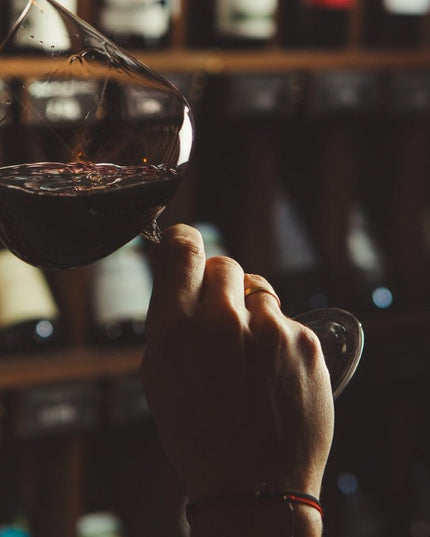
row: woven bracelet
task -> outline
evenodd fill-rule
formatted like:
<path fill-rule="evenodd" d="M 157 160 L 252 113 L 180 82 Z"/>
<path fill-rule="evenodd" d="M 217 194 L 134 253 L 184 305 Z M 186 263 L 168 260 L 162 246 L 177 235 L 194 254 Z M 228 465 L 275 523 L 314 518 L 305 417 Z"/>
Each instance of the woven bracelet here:
<path fill-rule="evenodd" d="M 272 501 L 277 501 L 282 504 L 284 503 L 291 504 L 295 503 L 308 506 L 317 510 L 323 518 L 324 514 L 321 504 L 317 498 L 307 494 L 296 492 L 280 492 L 264 489 L 258 489 L 254 494 L 235 495 L 224 497 L 217 497 L 196 502 L 186 506 L 186 515 L 188 522 L 192 516 L 208 509 L 212 509 L 227 506 L 233 506 L 239 504 L 257 504 L 261 502 L 265 503 Z"/>

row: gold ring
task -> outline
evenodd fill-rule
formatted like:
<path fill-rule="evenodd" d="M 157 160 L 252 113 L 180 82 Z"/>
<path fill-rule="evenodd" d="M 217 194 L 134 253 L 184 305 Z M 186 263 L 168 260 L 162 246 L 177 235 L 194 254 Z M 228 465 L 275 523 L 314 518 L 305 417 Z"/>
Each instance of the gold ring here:
<path fill-rule="evenodd" d="M 263 293 L 268 294 L 274 298 L 275 298 L 278 304 L 279 308 L 281 308 L 281 302 L 279 298 L 276 293 L 270 290 L 263 287 L 250 287 L 245 289 L 245 298 L 253 294 L 258 293 Z"/>

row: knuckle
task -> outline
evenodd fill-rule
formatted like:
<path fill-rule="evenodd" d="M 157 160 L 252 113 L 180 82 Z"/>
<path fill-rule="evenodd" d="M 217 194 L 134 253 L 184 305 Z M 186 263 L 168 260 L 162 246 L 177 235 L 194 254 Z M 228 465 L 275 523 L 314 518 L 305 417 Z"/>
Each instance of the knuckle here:
<path fill-rule="evenodd" d="M 246 274 L 246 284 L 249 285 L 259 286 L 272 287 L 267 280 L 267 279 L 262 276 L 258 274 Z"/>
<path fill-rule="evenodd" d="M 312 361 L 319 361 L 323 356 L 320 342 L 316 334 L 310 329 L 303 325 L 299 325 L 296 337 L 297 346 L 304 357 Z"/>
<path fill-rule="evenodd" d="M 197 243 L 202 243 L 202 239 L 201 234 L 196 228 L 191 227 L 184 224 L 177 224 L 167 228 L 163 233 L 162 243 L 173 241 L 183 238 L 189 238 L 193 241 Z"/>
<path fill-rule="evenodd" d="M 238 262 L 232 258 L 227 256 L 214 256 L 207 259 L 207 264 L 208 268 L 212 269 L 220 269 L 220 270 L 232 268 L 234 269 L 238 269 L 242 270 L 242 268 Z"/>

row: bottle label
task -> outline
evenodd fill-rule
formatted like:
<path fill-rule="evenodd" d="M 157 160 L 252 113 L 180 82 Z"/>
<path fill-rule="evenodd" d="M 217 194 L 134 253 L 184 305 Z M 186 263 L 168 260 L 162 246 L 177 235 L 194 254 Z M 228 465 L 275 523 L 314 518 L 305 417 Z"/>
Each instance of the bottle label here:
<path fill-rule="evenodd" d="M 399 112 L 403 114 L 409 114 L 428 113 L 430 110 L 430 75 L 425 72 L 409 72 L 405 73 L 397 73 L 392 76 L 389 88 L 389 97 L 388 102 L 392 111 Z"/>
<path fill-rule="evenodd" d="M 218 0 L 216 6 L 216 30 L 221 35 L 226 35 L 235 37 L 255 39 L 269 39 L 275 35 L 276 29 L 276 13 L 278 2 L 277 0 Z"/>
<path fill-rule="evenodd" d="M 28 437 L 49 432 L 60 432 L 80 428 L 84 429 L 92 427 L 98 420 L 100 395 L 97 387 L 89 383 L 69 383 L 67 384 L 49 385 L 30 389 L 22 394 L 21 411 L 21 417 L 18 423 L 17 432 L 20 437 Z"/>
<path fill-rule="evenodd" d="M 379 103 L 380 98 L 379 93 L 379 81 L 378 74 L 375 73 L 347 70 L 321 72 L 315 78 L 313 95 L 311 101 L 311 107 L 312 113 L 332 113 L 363 112 L 375 110 Z"/>
<path fill-rule="evenodd" d="M 159 39 L 168 34 L 172 9 L 169 1 L 163 0 L 125 0 L 115 1 L 109 0 L 100 13 L 100 24 L 104 31 L 120 36 L 140 36 L 152 39 Z"/>
<path fill-rule="evenodd" d="M 401 15 L 416 15 L 421 16 L 427 14 L 430 10 L 430 0 L 383 0 L 383 6 L 389 13 Z"/>
<path fill-rule="evenodd" d="M 274 117 L 278 117 L 281 109 L 281 99 L 286 95 L 286 87 L 285 78 L 277 75 L 273 76 L 243 75 L 231 78 L 228 88 L 228 98 L 226 106 L 226 110 L 228 114 L 234 117 L 240 117 L 253 115 Z"/>
<path fill-rule="evenodd" d="M 316 7 L 330 9 L 349 9 L 353 7 L 354 0 L 302 0 L 304 5 L 310 7 Z"/>
<path fill-rule="evenodd" d="M 148 1 L 142 3 L 142 4 L 135 14 L 131 22 L 130 33 L 133 35 L 142 35 L 147 38 L 154 39 L 159 39 L 168 34 L 170 22 L 170 16 L 171 12 L 167 3 L 158 1 Z"/>
<path fill-rule="evenodd" d="M 145 320 L 152 290 L 152 277 L 149 266 L 145 258 L 138 252 L 129 247 L 125 246 L 104 259 L 98 262 L 95 268 L 93 294 L 93 312 L 96 322 L 103 324 L 124 320 Z"/>
<path fill-rule="evenodd" d="M 22 261 L 7 250 L 1 250 L 0 255 L 0 326 L 5 327 L 29 320 L 44 319 L 54 319 L 58 317 L 58 311 L 47 283 L 40 270 Z"/>
<path fill-rule="evenodd" d="M 23 24 L 26 29 L 26 38 L 20 42 L 20 45 L 26 48 L 40 48 L 41 46 L 49 52 L 70 49 L 71 44 L 67 29 L 61 16 L 59 13 L 55 13 L 53 8 L 49 8 L 49 12 L 45 13 L 37 3 L 33 2 L 32 6 L 28 14 L 24 19 Z M 29 0 L 14 0 L 12 4 L 12 12 L 13 22 L 16 21 L 23 11 Z M 73 13 L 77 13 L 77 0 L 59 0 L 58 3 Z"/>
<path fill-rule="evenodd" d="M 41 80 L 29 84 L 24 94 L 25 104 L 23 118 L 24 123 L 36 124 L 57 123 L 55 124 L 70 123 L 85 120 L 86 124 L 96 119 L 97 111 L 99 110 L 100 90 L 96 81 L 74 80 L 67 81 L 61 80 Z"/>

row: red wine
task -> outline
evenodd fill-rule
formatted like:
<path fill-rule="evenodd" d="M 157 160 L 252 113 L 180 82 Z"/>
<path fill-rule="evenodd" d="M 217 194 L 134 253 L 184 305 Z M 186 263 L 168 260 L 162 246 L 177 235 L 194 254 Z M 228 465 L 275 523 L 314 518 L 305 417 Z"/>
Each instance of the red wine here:
<path fill-rule="evenodd" d="M 0 168 L 0 240 L 16 255 L 27 262 L 45 269 L 65 269 L 87 264 L 106 256 L 142 232 L 154 229 L 152 240 L 156 240 L 156 219 L 176 191 L 181 181 L 180 171 L 160 165 L 129 166 L 125 167 L 109 164 L 75 163 L 71 164 L 51 163 L 38 163 Z"/>

